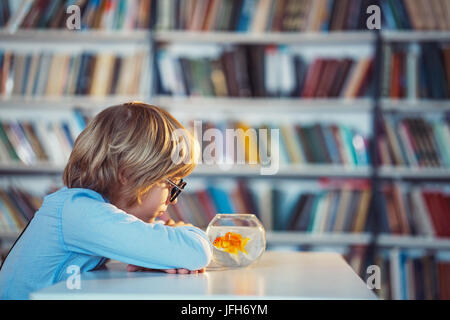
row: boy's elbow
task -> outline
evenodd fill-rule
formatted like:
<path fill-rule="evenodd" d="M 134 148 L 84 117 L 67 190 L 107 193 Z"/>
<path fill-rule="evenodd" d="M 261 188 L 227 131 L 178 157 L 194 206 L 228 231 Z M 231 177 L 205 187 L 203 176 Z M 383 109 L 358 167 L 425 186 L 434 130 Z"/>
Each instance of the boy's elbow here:
<path fill-rule="evenodd" d="M 208 241 L 207 241 L 203 238 L 198 237 L 200 238 L 198 244 L 195 249 L 194 255 L 192 255 L 191 264 L 188 268 L 190 270 L 198 270 L 206 267 L 211 262 L 212 258 L 212 250 L 211 246 Z"/>

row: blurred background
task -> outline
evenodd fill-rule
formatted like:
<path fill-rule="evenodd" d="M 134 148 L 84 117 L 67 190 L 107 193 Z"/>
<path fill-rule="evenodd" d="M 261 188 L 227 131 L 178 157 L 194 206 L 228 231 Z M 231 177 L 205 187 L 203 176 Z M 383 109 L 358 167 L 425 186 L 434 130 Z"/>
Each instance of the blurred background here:
<path fill-rule="evenodd" d="M 61 175 L 76 137 L 96 113 L 109 106 L 131 101 L 143 101 L 167 109 L 189 129 L 201 121 L 202 134 L 211 128 L 248 130 L 248 137 L 241 136 L 236 139 L 237 147 L 245 154 L 246 163 L 224 168 L 220 162 L 198 165 L 179 200 L 168 212 L 173 219 L 188 221 L 204 229 L 216 213 L 254 213 L 266 228 L 267 250 L 335 251 L 341 253 L 363 280 L 368 279 L 367 265 L 380 265 L 382 284 L 377 293 L 382 299 L 450 299 L 450 57 L 450 0 L 147 0 L 0 0 L 0 247 L 3 258 L 45 196 L 62 186 Z M 262 153 L 271 156 L 279 149 L 279 168 L 274 175 L 261 175 Z M 267 129 L 269 140 L 260 139 L 256 133 Z M 273 128 L 279 130 L 279 139 L 270 139 Z M 203 151 L 210 143 L 200 135 Z M 370 29 L 377 21 L 381 22 L 381 29 Z M 249 164 L 253 156 L 260 164 Z"/>

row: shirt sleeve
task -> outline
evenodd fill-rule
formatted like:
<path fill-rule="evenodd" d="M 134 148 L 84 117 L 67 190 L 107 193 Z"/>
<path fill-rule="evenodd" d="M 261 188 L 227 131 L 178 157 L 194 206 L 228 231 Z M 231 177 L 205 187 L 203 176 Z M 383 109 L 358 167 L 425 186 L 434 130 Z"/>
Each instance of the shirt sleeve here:
<path fill-rule="evenodd" d="M 199 228 L 188 226 L 171 227 L 156 223 L 147 223 L 100 199 L 88 192 L 81 192 L 72 195 L 65 201 L 62 208 L 61 217 L 62 240 L 67 250 L 90 255 L 96 255 L 148 268 L 162 269 L 185 268 L 191 270 L 197 270 L 207 266 L 211 260 L 212 253 L 211 246 L 206 234 Z"/>

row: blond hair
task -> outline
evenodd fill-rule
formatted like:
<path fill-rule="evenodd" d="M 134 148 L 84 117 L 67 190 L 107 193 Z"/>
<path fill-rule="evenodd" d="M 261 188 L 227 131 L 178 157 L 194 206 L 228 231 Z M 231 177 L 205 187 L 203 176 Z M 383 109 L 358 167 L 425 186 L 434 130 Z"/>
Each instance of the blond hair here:
<path fill-rule="evenodd" d="M 110 107 L 102 111 L 91 121 L 77 138 L 73 149 L 63 174 L 64 184 L 69 188 L 88 188 L 98 192 L 113 202 L 119 197 L 125 199 L 128 207 L 141 202 L 140 197 L 144 194 L 156 183 L 165 178 L 174 177 L 184 177 L 190 174 L 195 167 L 193 147 L 193 140 L 189 141 L 174 139 L 173 134 L 179 129 L 185 129 L 182 124 L 166 111 L 155 106 L 139 102 L 133 102 Z M 175 151 L 190 160 L 176 163 L 171 159 Z M 127 183 L 120 189 L 121 195 L 117 194 L 120 184 L 119 171 Z"/>

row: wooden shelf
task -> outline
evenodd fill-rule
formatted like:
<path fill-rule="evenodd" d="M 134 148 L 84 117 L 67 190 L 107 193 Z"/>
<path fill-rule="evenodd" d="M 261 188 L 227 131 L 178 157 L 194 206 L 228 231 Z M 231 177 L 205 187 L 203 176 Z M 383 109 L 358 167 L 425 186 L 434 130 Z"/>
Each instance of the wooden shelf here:
<path fill-rule="evenodd" d="M 310 233 L 294 231 L 272 231 L 266 233 L 266 240 L 269 244 L 280 245 L 366 245 L 370 243 L 372 236 L 368 233 Z"/>
<path fill-rule="evenodd" d="M 260 166 L 254 165 L 235 165 L 228 169 L 217 165 L 209 165 L 199 164 L 194 171 L 191 176 L 196 177 L 224 177 L 277 178 L 309 178 L 326 176 L 335 177 L 345 177 L 366 178 L 370 178 L 370 167 L 352 167 L 325 165 L 293 165 L 281 166 L 276 174 L 272 175 L 262 175 Z M 1 164 L 0 171 L 3 175 L 26 174 L 46 174 L 57 175 L 62 173 L 64 166 L 48 164 L 40 164 L 29 166 L 21 164 Z"/>
<path fill-rule="evenodd" d="M 0 100 L 0 108 L 5 109 L 60 109 L 73 109 L 76 107 L 85 110 L 100 110 L 110 106 L 130 101 L 149 101 L 149 96 L 127 96 L 113 95 L 111 96 L 67 96 L 43 97 L 21 96 L 6 97 L 1 95 Z"/>
<path fill-rule="evenodd" d="M 369 31 L 346 31 L 324 32 L 266 32 L 260 33 L 238 32 L 198 32 L 176 31 L 156 31 L 153 35 L 155 40 L 159 42 L 194 43 L 234 43 L 257 44 L 308 44 L 312 43 L 323 44 L 332 44 L 371 43 L 375 38 L 375 34 Z"/>
<path fill-rule="evenodd" d="M 64 167 L 63 165 L 57 165 L 44 163 L 42 164 L 37 164 L 30 166 L 22 164 L 0 164 L 0 174 L 3 175 L 59 175 L 63 173 Z"/>
<path fill-rule="evenodd" d="M 123 103 L 129 101 L 142 101 L 178 111 L 188 110 L 201 111 L 214 109 L 214 111 L 237 111 L 241 112 L 243 107 L 250 112 L 272 112 L 276 113 L 285 112 L 324 112 L 328 111 L 341 113 L 352 112 L 370 112 L 372 105 L 370 98 L 344 99 L 312 99 L 290 98 L 233 98 L 211 97 L 182 97 L 160 96 L 153 98 L 149 96 L 126 96 L 112 95 L 110 96 L 72 96 L 50 97 L 33 97 L 27 96 L 0 97 L 0 108 L 7 109 L 72 109 L 75 107 L 86 110 L 99 110 L 114 105 Z"/>
<path fill-rule="evenodd" d="M 331 177 L 360 178 L 369 178 L 371 172 L 370 167 L 351 167 L 327 165 L 289 165 L 281 166 L 276 174 L 272 175 L 262 175 L 260 166 L 240 165 L 236 165 L 227 170 L 216 165 L 204 165 L 200 164 L 194 171 L 192 175 L 194 176 L 223 177 L 229 177 L 272 178 L 282 178 L 297 179 L 302 178 Z"/>
<path fill-rule="evenodd" d="M 327 44 L 332 43 L 336 44 L 349 43 L 369 43 L 375 39 L 374 33 L 367 31 L 348 31 L 322 32 L 266 32 L 262 33 L 226 32 L 219 31 L 205 32 L 180 31 L 178 30 L 170 31 L 128 30 L 113 31 L 109 30 L 89 30 L 73 31 L 58 29 L 22 29 L 12 33 L 5 29 L 0 29 L 0 41 L 26 42 L 66 42 L 70 41 L 91 43 L 120 42 L 137 42 L 150 41 L 151 37 L 158 42 L 199 43 L 234 43 L 257 44 L 301 44 L 312 43 Z"/>
<path fill-rule="evenodd" d="M 321 32 L 266 32 L 258 33 L 231 31 L 196 32 L 180 30 L 160 30 L 152 31 L 148 29 L 126 30 L 77 30 L 71 31 L 63 29 L 21 29 L 12 33 L 2 27 L 0 31 L 0 41 L 13 41 L 17 42 L 24 41 L 43 42 L 41 40 L 59 42 L 117 42 L 136 42 L 149 41 L 152 35 L 157 42 L 213 43 L 281 44 L 327 43 L 342 44 L 371 42 L 375 40 L 375 33 L 371 31 L 343 31 Z M 382 30 L 381 34 L 384 41 L 399 42 L 430 41 L 450 41 L 450 31 L 426 31 L 404 30 Z"/>
<path fill-rule="evenodd" d="M 212 108 L 216 111 L 241 111 L 244 107 L 250 112 L 260 111 L 269 112 L 324 112 L 329 111 L 342 113 L 353 112 L 371 112 L 373 101 L 369 98 L 357 98 L 353 99 L 337 98 L 317 98 L 313 99 L 295 98 L 274 98 L 270 97 L 254 98 L 224 97 L 196 97 L 168 96 L 160 95 L 153 98 L 149 95 L 143 96 L 129 96 L 112 95 L 108 96 L 57 96 L 53 97 L 15 96 L 8 97 L 0 96 L 0 108 L 53 109 L 72 109 L 76 107 L 87 110 L 98 110 L 113 105 L 129 101 L 141 101 L 169 108 L 180 112 L 186 109 L 199 111 Z M 450 100 L 435 100 L 425 99 L 421 100 L 393 99 L 382 99 L 381 104 L 384 111 L 412 112 L 446 112 L 450 111 Z"/>
<path fill-rule="evenodd" d="M 76 30 L 72 31 L 63 29 L 22 29 L 12 33 L 5 29 L 0 29 L 0 41 L 3 42 L 60 42 L 65 43 L 69 42 L 92 43 L 98 43 L 100 46 L 106 42 L 122 42 L 141 42 L 150 41 L 150 34 L 148 30 L 122 30 L 118 31 L 96 30 L 82 30 L 80 31 Z"/>
<path fill-rule="evenodd" d="M 385 111 L 412 112 L 446 112 L 450 111 L 450 100 L 442 100 L 420 99 L 416 99 L 412 100 L 406 99 L 388 99 L 384 98 L 381 102 L 382 109 Z"/>
<path fill-rule="evenodd" d="M 404 178 L 405 179 L 450 179 L 450 168 L 418 168 L 387 166 L 383 166 L 379 168 L 379 173 L 380 177 L 385 178 L 400 179 Z"/>
<path fill-rule="evenodd" d="M 351 233 L 347 232 L 339 233 L 311 233 L 295 231 L 268 231 L 266 234 L 266 240 L 269 245 L 329 245 L 333 246 L 364 245 L 369 245 L 373 238 L 370 233 Z M 440 238 L 420 236 L 390 235 L 386 233 L 378 236 L 376 242 L 380 247 L 387 248 L 414 249 L 450 250 L 450 238 Z M 20 234 L 16 232 L 8 232 L 6 233 L 0 233 L 0 240 L 9 241 L 14 241 Z"/>
<path fill-rule="evenodd" d="M 382 234 L 378 236 L 377 243 L 379 246 L 386 247 L 412 248 L 433 249 L 441 249 L 450 250 L 450 238 L 440 238 L 420 236 L 412 236 L 396 235 Z"/>
<path fill-rule="evenodd" d="M 450 41 L 450 31 L 422 31 L 400 30 L 384 30 L 380 33 L 385 41 L 398 42 L 405 42 L 426 41 Z"/>
<path fill-rule="evenodd" d="M 279 98 L 264 98 L 204 97 L 181 97 L 159 96 L 153 101 L 158 105 L 180 111 L 187 109 L 201 111 L 207 109 L 209 112 L 213 107 L 215 111 L 234 111 L 243 112 L 242 108 L 249 112 L 266 112 L 270 113 L 291 112 L 337 112 L 341 113 L 352 112 L 367 112 L 371 111 L 372 103 L 370 98 L 342 99 L 338 98 L 326 99 Z"/>

